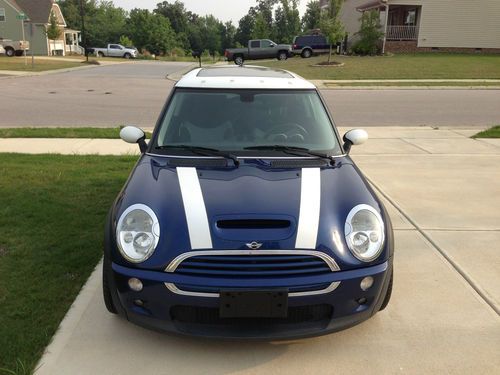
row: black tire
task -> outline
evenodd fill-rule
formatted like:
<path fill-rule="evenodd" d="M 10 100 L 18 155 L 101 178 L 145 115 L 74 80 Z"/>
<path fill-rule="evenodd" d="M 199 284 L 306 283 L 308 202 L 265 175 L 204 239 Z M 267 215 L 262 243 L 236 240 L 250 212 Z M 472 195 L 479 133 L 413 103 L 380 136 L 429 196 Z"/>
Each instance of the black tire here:
<path fill-rule="evenodd" d="M 234 62 L 235 64 L 240 66 L 243 65 L 244 61 L 244 60 L 243 56 L 239 55 L 238 55 L 234 57 Z"/>
<path fill-rule="evenodd" d="M 15 56 L 15 51 L 14 49 L 10 47 L 6 47 L 5 49 L 5 53 L 7 57 L 11 57 Z"/>
<path fill-rule="evenodd" d="M 106 256 L 104 256 L 103 269 L 102 275 L 103 297 L 105 304 L 106 308 L 109 312 L 113 314 L 117 314 L 117 310 L 113 302 L 111 291 L 109 286 L 108 275 L 111 265 Z"/>
<path fill-rule="evenodd" d="M 310 58 L 312 55 L 312 51 L 309 49 L 304 49 L 302 52 L 301 57 L 304 58 Z"/>
<path fill-rule="evenodd" d="M 379 310 L 380 311 L 384 310 L 387 306 L 388 305 L 391 298 L 392 293 L 393 281 L 393 273 L 392 271 L 391 275 L 387 291 L 382 304 Z"/>
<path fill-rule="evenodd" d="M 130 59 L 132 57 L 130 53 L 125 53 L 123 57 L 126 59 Z"/>
<path fill-rule="evenodd" d="M 104 53 L 103 52 L 99 52 L 98 51 L 97 56 L 102 58 L 103 56 L 104 58 Z"/>
<path fill-rule="evenodd" d="M 288 56 L 287 52 L 285 51 L 281 51 L 279 52 L 278 53 L 277 58 L 279 61 L 283 61 L 287 60 Z"/>

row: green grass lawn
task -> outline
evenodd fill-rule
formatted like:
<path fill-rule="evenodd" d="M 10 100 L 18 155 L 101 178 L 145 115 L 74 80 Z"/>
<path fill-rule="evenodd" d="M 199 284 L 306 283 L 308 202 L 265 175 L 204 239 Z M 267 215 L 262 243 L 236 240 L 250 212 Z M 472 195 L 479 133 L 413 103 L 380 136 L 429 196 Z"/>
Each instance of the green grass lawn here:
<path fill-rule="evenodd" d="M 104 225 L 107 212 L 127 177 L 137 157 L 122 156 L 118 157 L 41 155 L 0 154 L 0 226 L 2 233 L 0 237 L 0 369 L 0 373 L 31 373 L 44 350 L 48 344 L 65 314 L 102 255 Z"/>
<path fill-rule="evenodd" d="M 21 71 L 38 72 L 50 70 L 63 69 L 77 67 L 84 65 L 78 61 L 70 61 L 42 59 L 35 58 L 35 66 L 32 70 L 31 56 L 28 57 L 28 65 L 25 65 L 25 58 L 11 58 L 2 56 L 0 59 L 0 70 Z"/>
<path fill-rule="evenodd" d="M 333 60 L 344 63 L 342 67 L 312 67 L 311 65 L 327 60 L 327 55 L 313 57 L 308 59 L 296 57 L 283 61 L 247 61 L 249 65 L 260 65 L 290 70 L 308 79 L 500 79 L 500 55 L 428 53 L 420 53 L 418 54 L 400 54 L 392 56 L 361 57 L 355 56 L 333 56 Z"/>
<path fill-rule="evenodd" d="M 95 128 L 91 127 L 75 128 L 0 128 L 0 138 L 93 138 L 116 139 L 120 138 L 119 134 L 121 128 Z M 151 132 L 146 132 L 147 138 L 151 138 Z"/>
<path fill-rule="evenodd" d="M 370 87 L 385 86 L 408 87 L 418 86 L 423 87 L 489 87 L 500 87 L 500 83 L 492 82 L 426 82 L 414 81 L 412 82 L 355 82 L 345 83 L 341 82 L 337 83 L 327 83 L 326 87 L 332 88 L 337 87 Z"/>
<path fill-rule="evenodd" d="M 473 138 L 500 138 L 500 126 L 495 126 L 487 130 L 480 132 L 472 137 Z"/>

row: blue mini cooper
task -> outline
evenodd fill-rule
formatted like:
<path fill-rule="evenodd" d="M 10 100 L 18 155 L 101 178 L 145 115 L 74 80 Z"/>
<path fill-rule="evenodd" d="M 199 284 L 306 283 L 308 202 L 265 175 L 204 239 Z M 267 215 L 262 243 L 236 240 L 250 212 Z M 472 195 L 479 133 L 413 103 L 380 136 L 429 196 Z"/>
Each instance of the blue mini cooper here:
<path fill-rule="evenodd" d="M 362 322 L 387 306 L 391 295 L 393 275 L 393 230 L 386 210 L 349 155 L 351 146 L 363 143 L 368 138 L 364 130 L 351 130 L 341 139 L 319 91 L 309 82 L 290 72 L 256 67 L 224 67 L 194 69 L 177 83 L 160 116 L 150 142 L 146 145 L 144 131 L 134 127 L 125 127 L 120 133 L 124 141 L 139 144 L 142 155 L 111 209 L 106 225 L 103 276 L 103 293 L 107 309 L 139 325 L 157 330 L 209 337 L 279 339 L 315 336 L 343 329 Z"/>

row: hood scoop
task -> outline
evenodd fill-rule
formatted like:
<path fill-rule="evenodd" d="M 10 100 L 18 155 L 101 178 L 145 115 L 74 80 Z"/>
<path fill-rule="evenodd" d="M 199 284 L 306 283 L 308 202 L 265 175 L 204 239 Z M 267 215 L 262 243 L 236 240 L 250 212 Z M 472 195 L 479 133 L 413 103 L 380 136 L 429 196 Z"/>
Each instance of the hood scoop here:
<path fill-rule="evenodd" d="M 235 216 L 226 216 L 217 218 L 213 225 L 215 234 L 220 238 L 227 240 L 246 241 L 276 241 L 285 239 L 295 234 L 296 228 L 296 222 L 294 218 L 282 215 L 261 216 L 251 215 L 244 217 L 239 215 Z"/>
<path fill-rule="evenodd" d="M 219 220 L 216 224 L 218 228 L 223 229 L 278 229 L 289 228 L 291 224 L 290 220 L 262 219 L 241 219 L 237 220 Z"/>

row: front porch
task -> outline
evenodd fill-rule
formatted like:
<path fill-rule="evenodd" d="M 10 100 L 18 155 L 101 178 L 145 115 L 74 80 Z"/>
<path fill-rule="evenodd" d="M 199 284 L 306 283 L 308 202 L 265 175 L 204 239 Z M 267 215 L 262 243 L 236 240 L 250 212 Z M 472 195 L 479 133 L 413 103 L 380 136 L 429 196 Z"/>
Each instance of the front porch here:
<path fill-rule="evenodd" d="M 379 0 L 367 3 L 357 8 L 358 11 L 363 12 L 375 10 L 379 12 L 382 26 L 383 25 L 386 41 L 417 41 L 419 34 L 419 28 L 421 12 L 421 6 L 417 5 L 391 5 L 385 2 Z"/>
<path fill-rule="evenodd" d="M 60 56 L 73 55 L 77 54 L 80 55 L 84 54 L 84 49 L 79 45 L 80 39 L 80 31 L 65 28 L 61 34 L 60 39 L 52 40 L 48 40 L 49 51 L 49 55 L 54 56 Z"/>
<path fill-rule="evenodd" d="M 393 5 L 388 7 L 388 14 L 386 36 L 386 40 L 391 41 L 409 41 L 418 40 L 421 9 L 421 6 L 409 6 Z"/>

